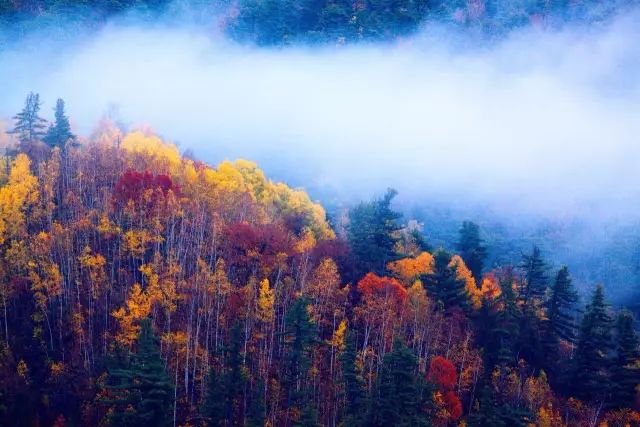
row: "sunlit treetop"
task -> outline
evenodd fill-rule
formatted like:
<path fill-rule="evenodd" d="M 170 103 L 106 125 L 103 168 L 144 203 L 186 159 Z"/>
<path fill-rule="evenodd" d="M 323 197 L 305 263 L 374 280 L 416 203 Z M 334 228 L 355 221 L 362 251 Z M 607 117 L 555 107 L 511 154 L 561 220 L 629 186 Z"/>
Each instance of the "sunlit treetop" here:
<path fill-rule="evenodd" d="M 404 258 L 400 260 L 392 262 L 387 265 L 388 270 L 394 273 L 406 284 L 411 284 L 413 280 L 421 275 L 429 273 L 433 271 L 433 258 L 431 254 L 427 252 L 421 252 L 418 256 L 411 258 Z"/>
<path fill-rule="evenodd" d="M 124 136 L 121 141 L 110 141 L 118 144 L 128 155 L 127 163 L 130 169 L 149 171 L 157 175 L 167 174 L 178 184 L 186 195 L 205 192 L 210 196 L 216 195 L 225 198 L 221 203 L 224 207 L 245 203 L 244 197 L 248 196 L 251 202 L 257 205 L 261 211 L 256 213 L 256 217 L 261 218 L 265 221 L 282 220 L 288 228 L 298 235 L 303 236 L 306 230 L 310 231 L 317 240 L 334 239 L 335 235 L 327 222 L 325 211 L 320 204 L 313 202 L 305 191 L 291 188 L 284 183 L 270 181 L 256 163 L 246 160 L 224 161 L 215 168 L 182 157 L 177 147 L 148 132 L 135 131 Z M 105 139 L 110 135 L 121 138 L 117 132 L 101 133 Z"/>

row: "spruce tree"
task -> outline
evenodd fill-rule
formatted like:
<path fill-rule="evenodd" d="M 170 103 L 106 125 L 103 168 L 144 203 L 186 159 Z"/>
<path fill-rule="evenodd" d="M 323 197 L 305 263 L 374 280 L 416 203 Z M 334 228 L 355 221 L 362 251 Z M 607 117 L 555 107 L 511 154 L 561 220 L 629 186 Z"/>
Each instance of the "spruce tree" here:
<path fill-rule="evenodd" d="M 423 283 L 427 291 L 439 305 L 447 311 L 455 307 L 465 310 L 469 307 L 469 297 L 465 288 L 465 282 L 456 277 L 456 267 L 449 266 L 451 255 L 443 249 L 438 249 L 434 254 L 434 266 L 432 272 L 422 276 Z"/>
<path fill-rule="evenodd" d="M 521 312 L 517 302 L 517 297 L 513 286 L 514 280 L 512 270 L 508 269 L 498 278 L 501 292 L 496 302 L 502 308 L 498 310 L 490 310 L 485 300 L 477 318 L 477 329 L 480 342 L 483 347 L 483 352 L 486 374 L 490 375 L 496 365 L 504 364 L 511 365 L 516 362 L 515 350 L 519 337 L 519 331 Z"/>
<path fill-rule="evenodd" d="M 70 124 L 68 118 L 65 114 L 65 102 L 61 99 L 57 99 L 55 110 L 55 119 L 53 124 L 49 128 L 43 140 L 48 145 L 51 147 L 57 147 L 64 148 L 66 143 L 69 141 L 74 141 L 76 136 L 71 133 Z"/>
<path fill-rule="evenodd" d="M 313 399 L 306 398 L 303 404 L 301 411 L 300 416 L 293 424 L 294 427 L 320 427 L 321 425 L 318 421 L 318 416 Z"/>
<path fill-rule="evenodd" d="M 246 427 L 264 427 L 266 416 L 266 409 L 264 399 L 264 390 L 265 384 L 263 380 L 258 380 L 254 385 L 250 403 L 248 409 L 247 414 Z"/>
<path fill-rule="evenodd" d="M 459 232 L 459 239 L 456 245 L 456 248 L 478 284 L 480 284 L 482 279 L 482 273 L 484 266 L 484 261 L 487 255 L 482 239 L 480 238 L 478 225 L 470 221 L 464 221 Z"/>
<path fill-rule="evenodd" d="M 356 352 L 355 335 L 352 331 L 348 331 L 345 341 L 345 348 L 340 358 L 345 397 L 345 406 L 342 424 L 344 426 L 358 426 L 363 425 L 363 410 L 364 408 L 363 383 L 357 371 L 356 362 L 357 355 Z"/>
<path fill-rule="evenodd" d="M 307 375 L 311 365 L 311 358 L 312 346 L 316 341 L 316 329 L 310 319 L 307 309 L 308 301 L 303 297 L 299 297 L 290 308 L 285 319 L 285 334 L 286 354 L 283 384 L 284 388 L 287 392 L 287 408 L 296 407 L 304 417 L 300 419 L 310 423 L 309 418 L 314 416 L 313 401 L 311 390 L 307 381 Z"/>
<path fill-rule="evenodd" d="M 508 427 L 501 418 L 498 410 L 493 400 L 491 390 L 486 384 L 481 390 L 479 398 L 474 405 L 474 412 L 471 413 L 468 419 L 468 425 L 471 427 L 483 427 L 487 426 L 498 427 Z"/>
<path fill-rule="evenodd" d="M 631 407 L 634 402 L 636 392 L 636 388 L 640 383 L 640 352 L 638 348 L 639 342 L 639 337 L 635 330 L 634 325 L 635 321 L 632 312 L 625 310 L 621 310 L 618 314 L 616 321 L 616 356 L 613 361 L 612 374 L 612 390 L 611 405 L 616 408 Z"/>
<path fill-rule="evenodd" d="M 15 122 L 14 129 L 9 132 L 18 136 L 19 141 L 23 144 L 36 142 L 44 136 L 44 132 L 46 121 L 42 118 L 39 115 L 41 104 L 39 97 L 39 94 L 31 92 L 27 96 L 23 110 L 15 116 L 13 118 Z"/>
<path fill-rule="evenodd" d="M 383 198 L 366 203 L 361 203 L 349 211 L 349 223 L 347 227 L 347 236 L 354 258 L 357 279 L 368 272 L 373 272 L 381 276 L 385 273 L 387 263 L 396 258 L 395 246 L 399 239 L 398 231 L 402 228 L 398 222 L 402 215 L 391 209 L 391 202 L 398 192 L 389 189 Z"/>
<path fill-rule="evenodd" d="M 560 340 L 564 340 L 571 343 L 575 342 L 577 325 L 574 319 L 575 313 L 575 305 L 578 300 L 578 296 L 572 285 L 567 266 L 563 266 L 558 272 L 551 288 L 550 297 L 545 303 L 546 315 L 546 319 L 543 323 L 544 338 L 543 342 L 545 358 L 545 368 L 549 371 L 553 372 L 557 366 L 558 354 Z"/>
<path fill-rule="evenodd" d="M 545 362 L 544 339 L 544 329 L 542 312 L 544 301 L 548 286 L 547 267 L 537 246 L 533 246 L 532 254 L 523 256 L 522 269 L 524 274 L 524 278 L 519 296 L 522 302 L 522 314 L 519 327 L 519 338 L 517 348 L 518 354 L 536 368 L 542 368 Z"/>
<path fill-rule="evenodd" d="M 105 424 L 111 426 L 134 427 L 137 421 L 137 413 L 135 410 L 140 400 L 139 390 L 135 389 L 135 376 L 131 364 L 130 353 L 119 346 L 107 357 L 107 375 L 104 382 L 101 386 L 103 396 L 99 399 L 99 403 L 108 407 L 109 410 L 106 417 Z"/>
<path fill-rule="evenodd" d="M 369 412 L 368 426 L 427 426 L 431 424 L 423 409 L 429 402 L 431 391 L 421 375 L 416 375 L 417 359 L 411 350 L 401 341 L 395 340 L 393 351 L 385 355 L 381 369 L 376 380 Z"/>
<path fill-rule="evenodd" d="M 563 266 L 558 272 L 554 283 L 551 289 L 551 293 L 546 305 L 547 316 L 549 323 L 550 333 L 556 338 L 562 339 L 569 342 L 574 342 L 576 337 L 576 330 L 577 326 L 574 319 L 575 315 L 575 305 L 578 300 L 578 295 L 573 286 L 567 267 Z"/>
<path fill-rule="evenodd" d="M 210 427 L 219 426 L 228 423 L 232 425 L 237 424 L 238 415 L 236 409 L 246 382 L 246 377 L 243 371 L 243 366 L 241 350 L 242 346 L 242 328 L 240 322 L 235 322 L 231 328 L 227 345 L 224 348 L 224 367 L 219 374 L 212 369 L 209 374 L 209 379 L 207 393 L 202 411 Z"/>
<path fill-rule="evenodd" d="M 578 343 L 574 360 L 573 377 L 571 385 L 576 396 L 587 401 L 596 402 L 602 402 L 607 396 L 610 390 L 609 354 L 611 350 L 612 319 L 609 313 L 609 308 L 605 300 L 603 287 L 599 285 L 595 289 L 590 303 L 587 307 L 580 326 Z"/>
<path fill-rule="evenodd" d="M 491 388 L 486 385 L 481 388 L 479 399 L 474 404 L 474 412 L 471 413 L 468 419 L 468 427 L 526 427 L 531 425 L 534 418 L 530 412 L 526 409 L 512 406 L 507 404 L 495 402 L 492 395 Z"/>
<path fill-rule="evenodd" d="M 206 396 L 201 410 L 202 416 L 205 418 L 207 427 L 219 427 L 223 425 L 226 419 L 226 391 L 224 378 L 217 374 L 215 370 L 212 367 L 208 372 Z"/>
<path fill-rule="evenodd" d="M 521 296 L 526 304 L 528 303 L 531 298 L 542 299 L 546 292 L 548 285 L 547 269 L 546 264 L 542 258 L 540 250 L 537 246 L 534 246 L 531 255 L 523 255 L 522 267 L 524 274 L 524 288 Z"/>
<path fill-rule="evenodd" d="M 161 356 L 158 337 L 154 333 L 149 319 L 144 319 L 141 323 L 141 330 L 137 345 L 137 353 L 133 355 L 132 365 L 135 381 L 135 388 L 140 392 L 140 400 L 136 406 L 136 419 L 139 426 L 158 426 L 169 425 L 171 420 L 170 411 L 173 401 L 173 387 L 166 371 L 164 362 Z"/>
<path fill-rule="evenodd" d="M 238 399 L 240 399 L 246 379 L 243 370 L 243 364 L 241 352 L 243 341 L 242 335 L 243 329 L 240 322 L 235 322 L 231 329 L 230 333 L 229 342 L 226 349 L 226 358 L 225 362 L 226 366 L 226 371 L 224 384 L 226 385 L 225 411 L 227 420 L 233 425 L 237 417 L 235 408 Z"/>
<path fill-rule="evenodd" d="M 112 409 L 107 416 L 107 424 L 111 426 L 125 427 L 132 426 L 162 426 L 169 425 L 171 420 L 170 411 L 173 401 L 173 387 L 165 370 L 164 362 L 161 357 L 158 337 L 154 333 L 149 319 L 144 319 L 141 323 L 141 329 L 137 343 L 137 351 L 129 356 L 124 350 L 120 349 L 110 358 L 105 388 L 107 397 L 102 399 L 102 403 L 106 404 Z"/>

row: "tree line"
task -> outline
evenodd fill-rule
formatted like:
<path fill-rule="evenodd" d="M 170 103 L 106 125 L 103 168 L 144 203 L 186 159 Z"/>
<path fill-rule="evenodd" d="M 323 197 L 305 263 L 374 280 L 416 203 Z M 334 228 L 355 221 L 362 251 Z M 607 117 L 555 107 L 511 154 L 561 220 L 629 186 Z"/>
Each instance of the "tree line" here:
<path fill-rule="evenodd" d="M 504 35 L 514 29 L 532 25 L 557 27 L 566 22 L 577 21 L 588 23 L 602 21 L 626 11 L 624 2 L 604 2 L 593 0 L 363 0 L 250 0 L 209 2 L 198 0 L 178 4 L 178 7 L 192 8 L 204 15 L 203 21 L 208 25 L 212 18 L 221 17 L 221 25 L 226 35 L 237 41 L 265 45 L 283 45 L 300 42 L 307 43 L 346 43 L 364 40 L 381 40 L 392 41 L 414 33 L 424 25 L 447 25 L 453 28 L 494 37 Z M 93 2 L 74 0 L 39 0 L 17 1 L 1 0 L 0 5 L 0 20 L 30 30 L 29 19 L 41 18 L 42 23 L 53 22 L 63 29 L 80 22 L 92 27 L 113 18 L 134 12 L 142 19 L 154 20 L 163 14 L 172 15 L 174 3 L 164 0 L 104 0 Z"/>

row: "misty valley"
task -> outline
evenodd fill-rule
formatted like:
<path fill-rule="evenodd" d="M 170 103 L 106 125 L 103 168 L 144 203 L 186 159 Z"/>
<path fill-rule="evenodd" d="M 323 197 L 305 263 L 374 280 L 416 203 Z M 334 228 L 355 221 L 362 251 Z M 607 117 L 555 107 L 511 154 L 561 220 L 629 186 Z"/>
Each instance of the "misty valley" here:
<path fill-rule="evenodd" d="M 640 159 L 640 8 L 636 0 L 154 0 L 0 0 L 0 80 L 4 82 L 0 106 L 0 426 L 205 427 L 352 427 L 640 427 Z"/>

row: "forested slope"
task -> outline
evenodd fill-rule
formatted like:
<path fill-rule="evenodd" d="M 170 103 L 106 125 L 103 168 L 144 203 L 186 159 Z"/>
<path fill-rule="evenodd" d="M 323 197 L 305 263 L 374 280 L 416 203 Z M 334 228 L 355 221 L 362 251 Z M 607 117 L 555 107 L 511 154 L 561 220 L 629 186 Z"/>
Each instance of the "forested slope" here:
<path fill-rule="evenodd" d="M 445 26 L 450 29 L 459 29 L 474 36 L 500 37 L 515 29 L 531 26 L 558 28 L 567 23 L 588 24 L 605 21 L 615 15 L 625 13 L 638 4 L 637 0 L 616 0 L 610 1 L 588 0 L 364 0 L 242 0 L 234 1 L 105 0 L 93 2 L 73 0 L 40 0 L 18 1 L 1 0 L 0 5 L 0 21 L 11 35 L 6 41 L 48 28 L 63 37 L 65 33 L 72 35 L 80 28 L 93 30 L 101 28 L 111 20 L 135 21 L 151 24 L 161 21 L 168 24 L 197 23 L 208 31 L 218 30 L 233 40 L 261 45 L 285 45 L 295 43 L 342 43 L 362 41 L 393 41 L 416 32 L 423 26 L 430 27 Z"/>
<path fill-rule="evenodd" d="M 353 206 L 345 220 L 330 226 L 323 209 L 302 191 L 271 181 L 250 161 L 224 162 L 216 167 L 182 156 L 176 147 L 145 131 L 125 133 L 107 120 L 87 139 L 72 135 L 62 100 L 57 105 L 55 120 L 48 126 L 39 116 L 39 98 L 32 94 L 15 121 L 13 138 L 19 144 L 2 158 L 0 197 L 0 419 L 4 425 L 99 425 L 122 426 L 196 425 L 493 426 L 631 426 L 640 423 L 637 411 L 640 357 L 633 316 L 627 311 L 614 312 L 608 305 L 602 287 L 596 287 L 586 307 L 579 306 L 567 267 L 551 272 L 536 247 L 517 265 L 504 265 L 489 272 L 484 263 L 487 254 L 475 223 L 462 224 L 456 254 L 430 247 L 421 232 L 392 209 L 393 191 L 378 199 Z"/>

